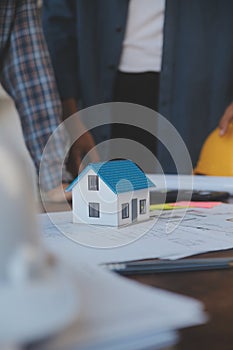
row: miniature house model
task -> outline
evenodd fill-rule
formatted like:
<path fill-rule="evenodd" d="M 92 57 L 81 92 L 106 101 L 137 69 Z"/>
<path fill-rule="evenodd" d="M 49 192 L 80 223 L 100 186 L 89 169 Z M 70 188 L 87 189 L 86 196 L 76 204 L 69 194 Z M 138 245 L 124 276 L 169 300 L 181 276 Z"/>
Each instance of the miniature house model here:
<path fill-rule="evenodd" d="M 73 213 L 73 223 L 83 223 L 101 225 L 118 226 L 127 225 L 133 222 L 143 221 L 149 219 L 149 187 L 156 187 L 146 176 L 145 174 L 136 164 L 129 160 L 115 160 L 102 163 L 90 163 L 70 185 L 66 190 L 67 192 L 72 191 Z"/>

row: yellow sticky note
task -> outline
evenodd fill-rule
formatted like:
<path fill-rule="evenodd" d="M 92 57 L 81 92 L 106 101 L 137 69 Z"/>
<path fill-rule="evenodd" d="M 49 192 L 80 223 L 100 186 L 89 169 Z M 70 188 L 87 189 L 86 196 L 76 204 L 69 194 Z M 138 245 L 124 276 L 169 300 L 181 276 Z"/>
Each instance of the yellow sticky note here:
<path fill-rule="evenodd" d="M 157 210 L 167 210 L 182 209 L 188 207 L 186 206 L 175 206 L 175 207 L 171 205 L 168 203 L 164 203 L 162 204 L 154 204 L 150 205 L 150 211 Z"/>

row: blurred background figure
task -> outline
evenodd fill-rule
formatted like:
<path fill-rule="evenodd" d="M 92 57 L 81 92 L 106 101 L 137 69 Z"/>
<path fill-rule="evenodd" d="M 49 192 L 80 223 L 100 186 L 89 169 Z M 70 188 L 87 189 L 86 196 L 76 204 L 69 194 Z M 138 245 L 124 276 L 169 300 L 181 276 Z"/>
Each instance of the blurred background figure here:
<path fill-rule="evenodd" d="M 209 132 L 218 125 L 221 116 L 226 115 L 220 124 L 223 135 L 233 115 L 233 64 L 233 48 L 230 34 L 233 30 L 231 14 L 233 10 L 233 1 L 227 0 L 223 3 L 218 0 L 165 0 L 94 0 L 44 0 L 43 17 L 44 28 L 54 66 L 60 94 L 67 113 L 71 114 L 81 108 L 103 102 L 118 101 L 138 103 L 156 110 L 164 116 L 175 126 L 187 145 L 194 165 L 195 165 L 202 145 Z M 126 137 L 134 139 L 146 145 L 153 153 L 157 154 L 165 172 L 175 172 L 175 167 L 166 149 L 159 144 L 156 151 L 156 141 L 151 136 L 133 128 L 116 125 L 111 130 L 107 129 L 97 130 L 95 135 L 97 142 L 111 137 Z"/>
<path fill-rule="evenodd" d="M 37 173 L 39 173 L 40 162 L 44 148 L 50 136 L 57 127 L 61 121 L 62 109 L 55 81 L 48 51 L 45 43 L 41 26 L 39 13 L 36 2 L 31 0 L 21 1 L 10 1 L 3 0 L 0 4 L 0 55 L 1 69 L 0 81 L 2 85 L 14 101 L 17 110 L 20 118 L 25 143 L 34 162 Z M 48 192 L 52 200 L 56 194 L 57 188 L 61 188 L 61 170 L 60 168 L 65 156 L 67 136 L 65 131 L 60 133 L 50 158 L 47 161 L 47 166 L 43 175 L 42 190 Z M 95 144 L 88 132 L 82 142 L 81 151 L 87 152 Z M 63 182 L 68 183 L 71 177 L 64 168 L 63 175 Z M 16 130 L 12 129 L 12 133 Z M 88 138 L 88 142 L 84 141 Z"/>

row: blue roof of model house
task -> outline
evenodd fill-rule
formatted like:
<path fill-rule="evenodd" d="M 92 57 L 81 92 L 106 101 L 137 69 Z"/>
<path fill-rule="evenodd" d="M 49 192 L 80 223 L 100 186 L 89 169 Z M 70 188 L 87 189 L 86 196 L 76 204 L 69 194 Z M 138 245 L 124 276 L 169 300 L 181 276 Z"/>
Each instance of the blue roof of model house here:
<path fill-rule="evenodd" d="M 97 174 L 114 193 L 120 193 L 138 190 L 156 186 L 153 183 L 137 165 L 133 162 L 129 160 L 116 160 L 112 161 L 97 163 L 90 163 L 72 183 L 67 187 L 66 192 L 71 191 L 81 178 L 91 169 Z"/>

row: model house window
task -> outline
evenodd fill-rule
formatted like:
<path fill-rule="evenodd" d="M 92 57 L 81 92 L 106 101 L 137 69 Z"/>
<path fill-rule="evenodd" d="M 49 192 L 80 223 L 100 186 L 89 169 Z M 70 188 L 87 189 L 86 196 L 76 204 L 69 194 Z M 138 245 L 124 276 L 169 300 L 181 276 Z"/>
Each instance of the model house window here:
<path fill-rule="evenodd" d="M 123 205 L 122 203 L 122 219 L 129 218 L 129 205 L 128 203 L 124 203 Z"/>
<path fill-rule="evenodd" d="M 89 217 L 93 217 L 97 218 L 100 217 L 100 204 L 98 203 L 89 203 Z"/>
<path fill-rule="evenodd" d="M 140 200 L 140 214 L 145 214 L 146 212 L 146 199 L 142 199 L 144 200 Z"/>
<path fill-rule="evenodd" d="M 94 191 L 98 191 L 99 189 L 99 179 L 97 175 L 88 175 L 88 190 Z"/>

